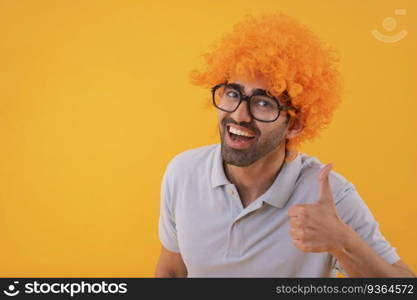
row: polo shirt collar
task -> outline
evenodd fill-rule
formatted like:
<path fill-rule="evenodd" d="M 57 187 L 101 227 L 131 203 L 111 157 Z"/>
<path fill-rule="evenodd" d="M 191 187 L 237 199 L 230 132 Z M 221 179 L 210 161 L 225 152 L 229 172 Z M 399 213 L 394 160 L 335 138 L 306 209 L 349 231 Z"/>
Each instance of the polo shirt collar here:
<path fill-rule="evenodd" d="M 215 151 L 212 171 L 211 178 L 212 186 L 213 188 L 224 185 L 231 184 L 231 183 L 227 178 L 224 172 L 222 156 L 221 155 L 221 146 L 222 145 L 218 144 Z"/>
<path fill-rule="evenodd" d="M 279 174 L 275 179 L 273 183 L 270 187 L 260 198 L 267 203 L 278 208 L 283 207 L 289 199 L 295 188 L 295 185 L 301 171 L 302 165 L 301 153 L 298 153 L 295 159 L 290 162 L 285 161 Z M 211 177 L 212 185 L 213 188 L 224 185 L 231 184 L 224 173 L 223 162 L 221 155 L 221 146 L 219 143 L 214 155 L 214 160 Z"/>
<path fill-rule="evenodd" d="M 263 201 L 269 204 L 278 208 L 283 208 L 291 196 L 295 189 L 297 180 L 301 172 L 302 166 L 302 154 L 298 153 L 295 159 L 290 162 L 285 161 L 280 172 L 270 187 L 265 194 L 260 197 L 265 197 Z"/>

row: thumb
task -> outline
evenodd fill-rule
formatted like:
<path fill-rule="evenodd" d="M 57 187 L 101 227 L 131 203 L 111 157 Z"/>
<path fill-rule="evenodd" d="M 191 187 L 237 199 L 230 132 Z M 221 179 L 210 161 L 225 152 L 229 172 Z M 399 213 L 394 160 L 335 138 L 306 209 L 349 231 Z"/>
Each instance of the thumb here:
<path fill-rule="evenodd" d="M 331 170 L 333 166 L 332 164 L 327 164 L 327 165 L 323 167 L 320 171 L 318 178 L 319 184 L 319 189 L 317 202 L 325 202 L 334 204 L 333 203 L 333 199 L 329 182 L 329 178 L 328 177 Z"/>

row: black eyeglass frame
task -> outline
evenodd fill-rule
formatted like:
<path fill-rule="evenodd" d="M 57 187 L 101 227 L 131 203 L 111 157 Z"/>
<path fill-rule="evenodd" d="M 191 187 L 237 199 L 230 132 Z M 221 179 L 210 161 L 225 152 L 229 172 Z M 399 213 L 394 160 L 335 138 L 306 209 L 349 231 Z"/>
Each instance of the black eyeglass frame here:
<path fill-rule="evenodd" d="M 242 101 L 246 101 L 250 104 L 250 100 L 251 100 L 253 96 L 258 95 L 256 92 L 251 95 L 244 95 L 241 90 L 226 82 L 226 83 L 217 84 L 211 88 L 213 105 L 218 109 L 222 111 L 231 113 L 237 110 L 240 105 Z M 240 99 L 238 104 L 234 110 L 228 110 L 221 108 L 216 104 L 215 97 L 215 93 L 217 89 L 223 86 L 230 86 L 230 85 L 235 89 L 237 90 L 240 96 L 239 99 Z M 272 120 L 263 120 L 256 118 L 253 114 L 251 110 L 251 105 L 249 105 L 248 106 L 248 110 L 251 117 L 256 120 L 262 122 L 272 122 L 276 121 L 279 117 L 282 110 L 287 110 L 294 109 L 296 112 L 297 110 L 295 107 L 282 105 L 280 104 L 278 99 L 275 97 L 271 95 L 266 91 L 262 90 L 265 94 L 265 95 L 269 97 L 276 102 L 278 109 L 278 113 L 276 118 Z M 286 91 L 283 92 L 286 93 Z"/>

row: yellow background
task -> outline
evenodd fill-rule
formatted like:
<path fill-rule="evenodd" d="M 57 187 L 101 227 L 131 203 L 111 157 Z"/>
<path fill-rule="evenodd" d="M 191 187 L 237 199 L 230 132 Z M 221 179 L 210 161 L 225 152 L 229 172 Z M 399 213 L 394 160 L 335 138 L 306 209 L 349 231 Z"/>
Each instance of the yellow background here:
<path fill-rule="evenodd" d="M 416 1 L 277 1 L 164 1 L 0 0 L 0 276 L 68 276 L 133 277 L 152 276 L 160 248 L 157 232 L 160 182 L 166 165 L 174 155 L 186 149 L 218 142 L 215 110 L 207 106 L 208 91 L 190 85 L 188 71 L 201 63 L 200 54 L 245 14 L 280 10 L 299 19 L 340 51 L 343 80 L 343 104 L 335 115 L 333 124 L 314 141 L 303 145 L 302 151 L 325 162 L 333 162 L 335 170 L 354 183 L 380 224 L 382 232 L 397 250 L 402 259 L 417 272 L 416 241 L 417 210 L 416 151 L 417 76 Z M 399 24 L 394 33 L 406 28 L 408 35 L 404 40 L 391 44 L 379 42 L 369 33 L 373 28 L 390 35 L 382 26 L 382 19 L 394 16 Z M 407 8 L 407 16 L 395 16 L 395 8 Z"/>

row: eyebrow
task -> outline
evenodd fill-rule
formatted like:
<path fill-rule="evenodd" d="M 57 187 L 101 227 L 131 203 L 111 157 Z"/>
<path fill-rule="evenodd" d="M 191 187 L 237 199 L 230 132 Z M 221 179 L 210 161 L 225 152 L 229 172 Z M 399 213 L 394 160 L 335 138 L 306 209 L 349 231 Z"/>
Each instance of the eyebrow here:
<path fill-rule="evenodd" d="M 244 86 L 237 83 L 227 83 L 227 86 L 232 87 L 239 90 L 242 94 L 246 94 L 244 92 Z M 268 92 L 266 90 L 262 89 L 255 89 L 252 94 L 253 95 L 268 95 Z"/>

